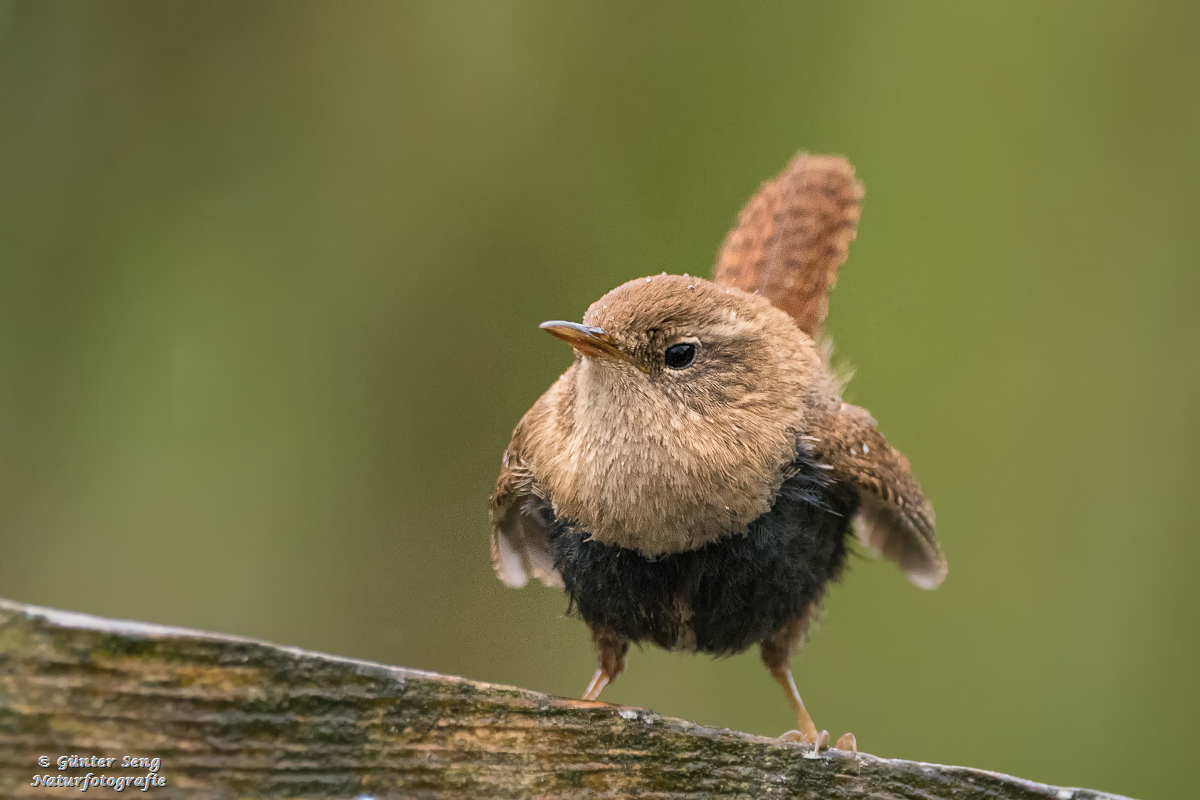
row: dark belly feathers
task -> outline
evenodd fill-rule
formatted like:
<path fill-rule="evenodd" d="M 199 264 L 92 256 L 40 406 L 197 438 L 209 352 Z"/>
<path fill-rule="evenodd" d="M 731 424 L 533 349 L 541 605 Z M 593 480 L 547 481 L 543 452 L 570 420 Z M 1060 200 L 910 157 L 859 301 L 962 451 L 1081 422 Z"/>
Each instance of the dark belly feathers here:
<path fill-rule="evenodd" d="M 752 522 L 746 536 L 732 536 L 693 551 L 649 559 L 632 550 L 588 540 L 569 520 L 554 519 L 548 508 L 539 509 L 546 517 L 549 543 L 572 606 L 588 624 L 606 626 L 633 641 L 651 641 L 663 647 L 722 654 L 737 653 L 779 631 L 822 595 L 828 582 L 838 577 L 847 555 L 846 535 L 858 504 L 857 494 L 849 488 L 834 483 L 800 450 L 771 510 Z"/>

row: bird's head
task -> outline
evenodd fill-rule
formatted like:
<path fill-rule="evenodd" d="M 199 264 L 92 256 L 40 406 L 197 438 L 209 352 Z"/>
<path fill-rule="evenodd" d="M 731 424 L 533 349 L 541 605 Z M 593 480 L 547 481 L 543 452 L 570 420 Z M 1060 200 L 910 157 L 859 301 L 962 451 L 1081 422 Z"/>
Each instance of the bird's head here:
<path fill-rule="evenodd" d="M 654 554 L 689 549 L 742 530 L 769 507 L 815 400 L 830 396 L 831 380 L 819 350 L 786 314 L 757 296 L 699 278 L 664 274 L 630 281 L 604 295 L 588 309 L 581 324 L 553 320 L 540 327 L 574 347 L 577 362 L 567 374 L 557 408 L 556 438 L 538 449 L 550 451 L 540 475 L 562 513 L 580 523 L 594 538 Z"/>

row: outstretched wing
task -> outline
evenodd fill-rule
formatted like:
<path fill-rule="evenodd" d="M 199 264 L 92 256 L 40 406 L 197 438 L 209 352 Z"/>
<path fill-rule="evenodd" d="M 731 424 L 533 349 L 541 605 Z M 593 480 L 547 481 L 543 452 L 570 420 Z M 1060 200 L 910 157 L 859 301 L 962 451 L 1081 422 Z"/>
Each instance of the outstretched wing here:
<path fill-rule="evenodd" d="M 827 313 L 829 292 L 836 280 L 838 267 L 845 261 L 850 241 L 855 237 L 863 193 L 862 184 L 855 179 L 853 167 L 841 156 L 816 156 L 800 153 L 778 177 L 766 182 L 740 212 L 737 223 L 723 244 L 714 273 L 714 282 L 765 296 L 777 307 L 791 315 L 801 329 L 815 338 Z"/>
<path fill-rule="evenodd" d="M 493 526 L 491 549 L 493 565 L 497 575 L 506 586 L 517 588 L 525 586 L 531 576 L 548 586 L 563 587 L 563 580 L 556 568 L 546 537 L 549 508 L 532 475 L 522 462 L 519 455 L 520 425 L 518 431 L 504 455 L 502 469 L 490 502 L 490 515 Z"/>
<path fill-rule="evenodd" d="M 829 294 L 856 232 L 864 190 L 852 167 L 843 157 L 798 154 L 777 177 L 765 183 L 739 213 L 737 223 L 723 244 L 714 273 L 714 282 L 765 296 L 772 304 L 788 313 L 803 331 L 815 338 L 827 314 Z M 934 511 L 925 499 L 905 457 L 887 444 L 868 411 L 843 403 L 815 432 L 814 452 L 838 481 L 854 486 L 861 500 L 855 529 L 866 547 L 899 565 L 913 583 L 927 589 L 936 588 L 946 576 L 947 564 L 936 539 Z"/>
<path fill-rule="evenodd" d="M 833 417 L 820 426 L 812 444 L 815 456 L 830 468 L 834 479 L 854 486 L 860 495 L 860 509 L 855 521 L 858 538 L 868 549 L 896 563 L 914 584 L 925 589 L 936 589 L 947 573 L 948 565 L 936 538 L 934 512 L 911 471 L 908 460 L 897 450 L 890 447 L 876 428 L 876 422 L 866 410 L 843 402 Z"/>

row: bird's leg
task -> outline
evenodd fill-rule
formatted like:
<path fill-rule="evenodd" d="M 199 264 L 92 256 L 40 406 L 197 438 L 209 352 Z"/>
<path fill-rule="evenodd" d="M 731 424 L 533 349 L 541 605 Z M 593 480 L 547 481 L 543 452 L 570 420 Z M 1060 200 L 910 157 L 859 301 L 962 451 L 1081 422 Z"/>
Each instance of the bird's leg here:
<path fill-rule="evenodd" d="M 625 658 L 629 645 L 628 640 L 609 628 L 602 626 L 590 626 L 597 655 L 599 665 L 582 699 L 589 701 L 597 700 L 602 690 L 624 670 Z"/>
<path fill-rule="evenodd" d="M 829 735 L 827 731 L 818 731 L 802 700 L 790 671 L 790 655 L 803 639 L 806 634 L 811 620 L 820 609 L 819 601 L 808 605 L 803 614 L 783 629 L 761 643 L 760 650 L 763 662 L 777 682 L 782 686 L 797 718 L 797 729 L 783 734 L 782 738 L 804 742 L 812 745 L 818 751 L 829 747 Z M 840 750 L 842 744 L 853 743 L 853 734 L 846 734 L 838 740 Z"/>
<path fill-rule="evenodd" d="M 797 717 L 797 729 L 784 733 L 781 738 L 804 742 L 813 745 L 818 750 L 828 748 L 830 734 L 826 731 L 818 731 L 804 705 L 788 666 L 780 668 L 770 668 L 771 674 L 782 686 Z"/>

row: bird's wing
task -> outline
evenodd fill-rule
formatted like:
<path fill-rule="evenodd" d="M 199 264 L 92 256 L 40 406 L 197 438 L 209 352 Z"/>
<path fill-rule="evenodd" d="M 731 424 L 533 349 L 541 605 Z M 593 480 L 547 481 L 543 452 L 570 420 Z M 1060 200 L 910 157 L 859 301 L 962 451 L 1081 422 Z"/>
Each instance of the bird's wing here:
<path fill-rule="evenodd" d="M 870 550 L 896 563 L 914 584 L 925 589 L 935 589 L 946 576 L 948 565 L 936 538 L 934 511 L 911 471 L 908 460 L 897 450 L 889 446 L 868 411 L 843 402 L 835 413 L 816 430 L 812 448 L 820 463 L 827 465 L 836 481 L 853 485 L 860 495 L 860 508 L 855 522 L 858 538 Z"/>
<path fill-rule="evenodd" d="M 563 580 L 555 565 L 546 537 L 549 510 L 548 504 L 529 470 L 521 461 L 515 436 L 514 441 L 505 452 L 502 469 L 490 502 L 490 515 L 493 526 L 491 551 L 494 569 L 502 582 L 509 587 L 518 588 L 525 586 L 531 576 L 552 587 L 563 587 Z"/>
<path fill-rule="evenodd" d="M 863 193 L 862 184 L 855 179 L 853 167 L 842 157 L 798 154 L 781 174 L 764 184 L 739 213 L 737 223 L 723 244 L 714 273 L 715 283 L 766 296 L 774 305 L 788 313 L 803 331 L 815 338 L 827 313 L 829 292 L 836 280 L 838 267 L 845 261 L 850 241 L 855 237 Z"/>

